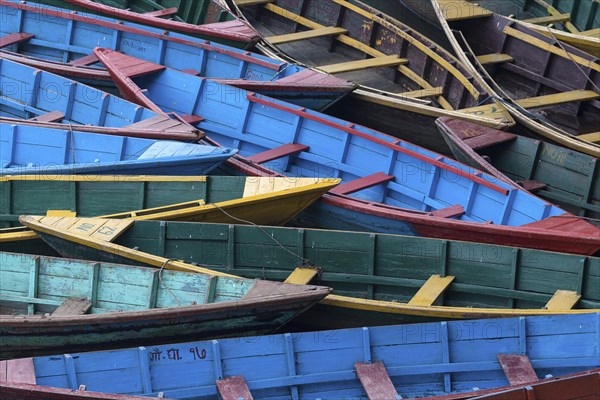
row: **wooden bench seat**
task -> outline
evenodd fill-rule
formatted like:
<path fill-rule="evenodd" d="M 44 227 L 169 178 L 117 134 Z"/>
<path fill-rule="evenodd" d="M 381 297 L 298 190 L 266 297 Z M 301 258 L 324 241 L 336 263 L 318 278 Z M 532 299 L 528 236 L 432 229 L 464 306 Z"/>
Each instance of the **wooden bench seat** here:
<path fill-rule="evenodd" d="M 264 4 L 273 2 L 275 0 L 234 0 L 237 6 L 242 7 Z"/>
<path fill-rule="evenodd" d="M 400 96 L 405 97 L 416 99 L 430 97 L 435 97 L 443 95 L 444 87 L 432 87 L 430 88 L 420 89 L 418 90 L 407 92 L 400 93 Z"/>
<path fill-rule="evenodd" d="M 45 122 L 59 122 L 63 120 L 65 116 L 63 112 L 57 111 L 53 111 L 51 112 L 45 113 L 29 119 L 30 121 Z"/>
<path fill-rule="evenodd" d="M 522 20 L 525 22 L 537 25 L 546 25 L 559 22 L 565 22 L 570 21 L 571 15 L 568 13 L 560 13 L 560 14 L 544 16 L 544 17 L 533 18 Z"/>
<path fill-rule="evenodd" d="M 251 161 L 260 164 L 292 155 L 297 154 L 303 151 L 307 151 L 310 147 L 305 145 L 295 143 L 297 144 L 285 144 L 269 150 L 247 157 Z"/>
<path fill-rule="evenodd" d="M 95 63 L 99 61 L 96 55 L 92 53 L 92 54 L 87 55 L 69 62 L 67 64 L 74 66 L 87 66 Z"/>
<path fill-rule="evenodd" d="M 399 58 L 395 55 L 390 56 L 386 56 L 370 58 L 369 59 L 352 61 L 317 67 L 321 70 L 330 74 L 336 74 L 372 68 L 397 66 L 409 63 L 407 58 Z"/>
<path fill-rule="evenodd" d="M 28 40 L 34 37 L 34 35 L 32 34 L 21 32 L 17 32 L 19 33 L 13 33 L 0 37 L 0 48 L 3 48 L 9 46 L 13 44 L 20 43 Z"/>
<path fill-rule="evenodd" d="M 523 180 L 517 182 L 518 184 L 528 191 L 534 193 L 540 190 L 546 189 L 547 188 L 547 184 L 533 180 Z"/>
<path fill-rule="evenodd" d="M 500 364 L 511 386 L 524 384 L 538 381 L 538 378 L 527 355 L 509 354 L 498 354 L 497 357 Z"/>
<path fill-rule="evenodd" d="M 496 53 L 487 54 L 478 56 L 477 55 L 477 59 L 481 65 L 489 65 L 505 63 L 514 61 L 513 57 L 507 54 Z"/>
<path fill-rule="evenodd" d="M 455 278 L 454 276 L 448 276 L 442 277 L 439 275 L 432 275 L 410 300 L 407 304 L 414 306 L 432 306 L 448 288 Z"/>
<path fill-rule="evenodd" d="M 595 133 L 591 133 L 580 135 L 579 134 L 578 138 L 592 143 L 599 144 L 600 144 L 600 132 L 593 132 Z"/>
<path fill-rule="evenodd" d="M 266 40 L 273 44 L 282 44 L 292 42 L 317 38 L 329 36 L 335 36 L 348 33 L 346 29 L 338 27 L 325 27 L 293 33 L 266 37 Z"/>
<path fill-rule="evenodd" d="M 557 290 L 555 293 L 545 306 L 546 309 L 551 310 L 571 310 L 577 303 L 581 297 L 577 292 L 568 290 Z"/>
<path fill-rule="evenodd" d="M 355 370 L 358 377 L 369 400 L 392 400 L 400 398 L 388 374 L 383 362 L 369 363 L 364 363 L 360 362 L 355 364 Z"/>
<path fill-rule="evenodd" d="M 69 297 L 50 315 L 55 316 L 59 316 L 82 315 L 88 312 L 92 305 L 90 301 L 84 298 Z"/>
<path fill-rule="evenodd" d="M 177 13 L 178 11 L 177 7 L 169 7 L 171 8 L 167 8 L 159 10 L 142 13 L 145 16 L 158 17 L 156 18 L 171 16 Z"/>
<path fill-rule="evenodd" d="M 308 284 L 317 276 L 319 272 L 316 268 L 302 267 L 297 267 L 286 279 L 283 283 L 298 284 Z"/>
<path fill-rule="evenodd" d="M 464 215 L 465 211 L 464 208 L 460 205 L 455 205 L 451 206 L 432 211 L 430 215 L 443 218 L 451 218 L 460 216 Z"/>
<path fill-rule="evenodd" d="M 391 175 L 388 175 L 382 172 L 379 172 L 340 185 L 330 190 L 330 194 L 331 193 L 342 195 L 348 195 L 395 179 L 395 177 Z"/>
<path fill-rule="evenodd" d="M 600 94 L 590 90 L 574 90 L 572 91 L 564 92 L 540 96 L 522 99 L 515 101 L 518 105 L 526 109 L 537 108 L 556 105 L 573 102 L 578 102 L 594 100 L 600 98 Z"/>
<path fill-rule="evenodd" d="M 252 395 L 243 376 L 239 375 L 222 379 L 216 381 L 218 391 L 220 396 L 222 400 L 253 400 Z"/>

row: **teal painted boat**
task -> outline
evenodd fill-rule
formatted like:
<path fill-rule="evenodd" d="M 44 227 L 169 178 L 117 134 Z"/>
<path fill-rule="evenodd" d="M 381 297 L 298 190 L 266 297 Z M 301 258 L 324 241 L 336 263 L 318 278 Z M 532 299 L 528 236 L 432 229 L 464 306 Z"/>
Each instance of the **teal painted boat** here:
<path fill-rule="evenodd" d="M 160 0 L 156 1 L 130 0 L 35 0 L 35 2 L 48 5 L 61 7 L 76 11 L 92 12 L 97 14 L 135 22 L 154 27 L 216 41 L 233 47 L 250 48 L 260 39 L 260 35 L 245 21 L 232 14 L 224 4 L 217 0 L 188 0 L 184 1 Z"/>
<path fill-rule="evenodd" d="M 598 258 L 481 244 L 390 235 L 323 230 L 148 221 L 136 221 L 118 234 L 90 237 L 82 224 L 87 221 L 74 218 L 21 217 L 25 225 L 37 231 L 44 240 L 65 257 L 145 265 L 162 266 L 153 257 L 201 265 L 213 270 L 249 277 L 303 284 L 316 282 L 333 288 L 335 292 L 298 320 L 298 327 L 320 329 L 438 320 L 600 312 L 600 262 Z"/>
<path fill-rule="evenodd" d="M 219 337 L 273 331 L 325 296 L 330 290 L 323 287 L 285 284 L 266 281 L 245 279 L 188 265 L 185 272 L 45 257 L 1 252 L 0 282 L 9 284 L 0 286 L 0 337 L 0 358 L 4 359 L 69 351 L 79 351 L 171 342 L 175 338 Z M 132 221 L 118 221 L 126 224 Z"/>
<path fill-rule="evenodd" d="M 597 220 L 600 216 L 600 178 L 598 158 L 538 140 L 458 120 L 441 118 L 436 121 L 439 130 L 458 161 L 486 172 L 501 180 L 519 184 L 533 193 L 575 214 Z"/>

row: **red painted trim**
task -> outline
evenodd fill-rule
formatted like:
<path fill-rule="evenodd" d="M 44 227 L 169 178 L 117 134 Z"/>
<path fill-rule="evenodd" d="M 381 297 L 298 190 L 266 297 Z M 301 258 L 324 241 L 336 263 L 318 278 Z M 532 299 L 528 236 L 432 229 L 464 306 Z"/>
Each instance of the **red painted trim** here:
<path fill-rule="evenodd" d="M 345 126 L 299 109 L 296 109 L 267 100 L 256 97 L 254 93 L 247 93 L 247 98 L 249 101 L 291 113 L 322 124 L 341 130 L 345 132 L 368 140 L 379 144 L 422 161 L 429 163 L 437 167 L 471 180 L 483 186 L 487 187 L 504 195 L 508 194 L 509 190 L 504 189 L 484 179 L 439 161 L 392 143 L 390 143 L 366 133 L 361 132 L 349 126 Z"/>
<path fill-rule="evenodd" d="M 0 0 L 0 5 L 16 9 L 35 12 L 47 16 L 51 16 L 89 23 L 95 25 L 106 27 L 115 30 L 142 35 L 148 37 L 163 39 L 176 43 L 184 44 L 190 46 L 226 54 L 232 57 L 271 69 L 276 71 L 280 70 L 285 63 L 276 64 L 230 50 L 210 45 L 208 41 L 205 43 L 199 43 L 179 38 L 170 37 L 167 32 L 164 34 L 158 34 L 138 28 L 126 26 L 118 23 L 88 17 L 72 12 L 52 10 L 38 6 L 31 6 L 27 4 L 19 3 L 12 3 L 4 0 Z"/>

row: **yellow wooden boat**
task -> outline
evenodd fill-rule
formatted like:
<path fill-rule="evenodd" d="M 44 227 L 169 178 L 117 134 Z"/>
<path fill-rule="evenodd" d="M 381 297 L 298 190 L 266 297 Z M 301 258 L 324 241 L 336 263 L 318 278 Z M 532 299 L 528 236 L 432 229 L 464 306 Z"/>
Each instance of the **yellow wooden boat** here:
<path fill-rule="evenodd" d="M 341 181 L 337 179 L 272 177 L 220 176 L 89 176 L 57 176 L 25 175 L 0 177 L 0 187 L 4 200 L 0 204 L 1 221 L 4 227 L 16 226 L 19 214 L 36 213 L 58 216 L 82 216 L 86 217 L 101 216 L 119 219 L 188 221 L 239 223 L 251 223 L 269 225 L 283 225 Z M 32 231 L 21 229 L 0 230 L 0 242 L 7 242 L 28 240 L 36 237 Z"/>
<path fill-rule="evenodd" d="M 22 216 L 20 222 L 35 231 L 62 256 L 190 271 L 187 263 L 194 262 L 208 268 L 250 277 L 284 280 L 288 283 L 305 284 L 315 280 L 319 282 L 322 271 L 324 284 L 334 287 L 337 294 L 327 296 L 314 311 L 302 319 L 302 324 L 322 328 L 334 328 L 441 319 L 464 319 L 520 316 L 592 313 L 598 312 L 599 292 L 591 286 L 598 271 L 598 258 L 555 254 L 562 262 L 560 266 L 545 267 L 544 259 L 552 257 L 552 253 L 506 247 L 400 236 L 338 231 L 208 224 L 113 220 L 97 218 Z M 559 281 L 546 281 L 550 271 L 561 277 Z M 581 265 L 580 271 L 569 271 L 566 265 Z M 308 259 L 318 266 L 306 267 Z M 530 285 L 536 280 L 540 282 L 536 289 Z"/>

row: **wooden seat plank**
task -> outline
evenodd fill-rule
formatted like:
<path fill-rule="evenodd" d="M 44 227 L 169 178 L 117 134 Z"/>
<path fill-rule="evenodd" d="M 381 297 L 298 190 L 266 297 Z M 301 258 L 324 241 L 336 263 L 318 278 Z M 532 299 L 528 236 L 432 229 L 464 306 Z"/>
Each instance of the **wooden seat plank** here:
<path fill-rule="evenodd" d="M 23 358 L 21 359 L 16 359 L 0 361 L 0 381 L 3 382 L 19 383 L 36 384 L 36 378 L 33 358 Z"/>
<path fill-rule="evenodd" d="M 349 33 L 346 29 L 339 27 L 335 27 L 332 26 L 328 27 L 314 29 L 293 33 L 280 35 L 270 36 L 264 38 L 268 41 L 273 44 L 281 44 L 304 40 L 306 40 L 323 37 L 330 36 L 334 36 Z"/>
<path fill-rule="evenodd" d="M 34 35 L 32 34 L 21 32 L 15 32 L 17 33 L 13 33 L 0 37 L 0 48 L 3 48 L 9 46 L 13 44 L 20 43 L 28 40 L 34 37 Z"/>
<path fill-rule="evenodd" d="M 355 364 L 356 373 L 369 400 L 391 400 L 400 398 L 388 374 L 383 362 L 369 363 L 364 363 L 360 362 Z"/>
<path fill-rule="evenodd" d="M 76 217 L 76 212 L 69 210 L 47 210 L 46 215 L 46 216 L 53 217 Z"/>
<path fill-rule="evenodd" d="M 271 161 L 277 159 L 296 154 L 300 153 L 300 152 L 309 150 L 309 146 L 301 144 L 284 144 L 284 145 L 247 157 L 249 160 L 259 164 Z"/>
<path fill-rule="evenodd" d="M 477 5 L 464 0 L 437 0 L 439 2 L 445 19 L 449 22 L 475 18 L 480 18 L 492 16 L 492 12 Z"/>
<path fill-rule="evenodd" d="M 388 56 L 376 57 L 363 60 L 359 60 L 340 63 L 317 67 L 321 70 L 330 74 L 335 74 L 379 67 L 386 67 L 402 65 L 408 63 L 408 59 L 404 58 L 399 58 L 395 55 Z"/>
<path fill-rule="evenodd" d="M 571 310 L 577 303 L 581 297 L 578 293 L 574 291 L 564 290 L 557 290 L 552 297 L 545 306 L 546 309 L 551 310 Z"/>
<path fill-rule="evenodd" d="M 51 112 L 45 113 L 29 119 L 30 121 L 45 122 L 59 122 L 63 120 L 65 116 L 61 111 L 53 111 Z"/>
<path fill-rule="evenodd" d="M 88 312 L 92 305 L 88 299 L 82 298 L 69 297 L 50 315 L 55 316 L 61 316 L 78 315 L 82 315 Z"/>
<path fill-rule="evenodd" d="M 185 114 L 178 117 L 185 122 L 189 124 L 194 125 L 201 122 L 205 120 L 205 118 L 198 115 L 192 114 Z"/>
<path fill-rule="evenodd" d="M 430 215 L 443 218 L 450 218 L 464 215 L 465 211 L 463 206 L 459 205 L 453 205 L 451 206 L 432 211 Z"/>
<path fill-rule="evenodd" d="M 413 91 L 400 93 L 400 96 L 412 98 L 416 99 L 421 98 L 432 97 L 443 96 L 444 87 L 432 87 L 430 88 L 422 89 Z"/>
<path fill-rule="evenodd" d="M 511 386 L 524 384 L 538 381 L 538 378 L 533 368 L 527 355 L 507 354 L 498 354 L 497 357 L 500 364 Z"/>
<path fill-rule="evenodd" d="M 274 2 L 274 0 L 234 0 L 237 6 L 242 7 L 265 4 Z"/>
<path fill-rule="evenodd" d="M 286 279 L 283 283 L 298 284 L 307 284 L 311 282 L 318 274 L 318 270 L 315 268 L 301 267 L 297 267 Z"/>
<path fill-rule="evenodd" d="M 492 53 L 478 56 L 477 57 L 478 62 L 483 65 L 489 65 L 515 61 L 513 57 L 507 54 L 496 53 Z"/>
<path fill-rule="evenodd" d="M 516 182 L 520 185 L 526 190 L 533 193 L 547 188 L 547 184 L 533 180 L 525 180 Z"/>
<path fill-rule="evenodd" d="M 68 65 L 77 66 L 87 66 L 95 63 L 99 61 L 96 55 L 92 53 L 83 57 L 73 60 L 67 63 Z"/>
<path fill-rule="evenodd" d="M 546 25 L 559 22 L 565 22 L 570 21 L 571 15 L 568 13 L 562 13 L 560 14 L 544 16 L 544 17 L 533 18 L 522 20 L 524 22 L 533 24 L 538 25 Z"/>
<path fill-rule="evenodd" d="M 574 90 L 572 91 L 564 92 L 553 94 L 527 98 L 515 101 L 520 106 L 526 109 L 543 107 L 562 104 L 572 102 L 578 102 L 594 100 L 600 98 L 600 94 L 590 90 Z"/>
<path fill-rule="evenodd" d="M 330 190 L 330 193 L 342 195 L 348 195 L 377 185 L 383 183 L 393 180 L 396 178 L 392 175 L 388 175 L 382 172 L 379 172 L 340 185 Z"/>
<path fill-rule="evenodd" d="M 408 303 L 409 305 L 418 306 L 430 306 L 434 304 L 443 293 L 444 293 L 455 278 L 454 276 L 448 276 L 442 277 L 439 275 L 432 275 L 411 299 Z"/>
<path fill-rule="evenodd" d="M 595 133 L 591 133 L 580 135 L 579 134 L 578 138 L 592 143 L 599 144 L 600 144 L 600 132 L 593 132 Z"/>
<path fill-rule="evenodd" d="M 253 400 L 252 395 L 243 376 L 239 375 L 229 377 L 216 381 L 218 391 L 220 396 L 222 400 Z"/>
<path fill-rule="evenodd" d="M 144 16 L 156 17 L 158 18 L 162 17 L 171 16 L 177 13 L 179 8 L 175 7 L 169 7 L 171 8 L 167 8 L 143 13 Z"/>

